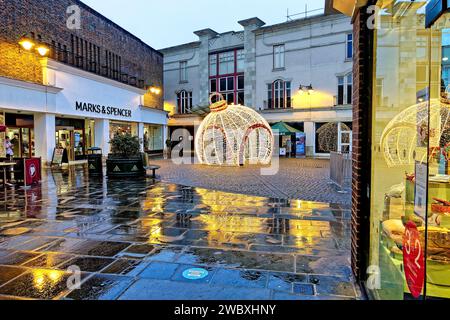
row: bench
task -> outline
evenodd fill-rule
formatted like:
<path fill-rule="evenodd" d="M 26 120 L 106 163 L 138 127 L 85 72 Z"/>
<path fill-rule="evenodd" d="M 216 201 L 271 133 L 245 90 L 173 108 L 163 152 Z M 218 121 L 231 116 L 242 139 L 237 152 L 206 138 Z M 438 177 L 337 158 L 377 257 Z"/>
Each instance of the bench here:
<path fill-rule="evenodd" d="M 144 168 L 147 172 L 147 170 L 151 170 L 152 172 L 152 178 L 155 179 L 156 179 L 156 171 L 160 169 L 162 167 L 155 165 L 148 165 L 150 166 L 145 166 Z"/>

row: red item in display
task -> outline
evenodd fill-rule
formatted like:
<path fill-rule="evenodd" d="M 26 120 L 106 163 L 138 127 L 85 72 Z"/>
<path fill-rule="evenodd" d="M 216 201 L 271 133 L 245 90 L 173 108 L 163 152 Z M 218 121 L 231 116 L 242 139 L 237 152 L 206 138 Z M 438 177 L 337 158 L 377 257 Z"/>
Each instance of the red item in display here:
<path fill-rule="evenodd" d="M 425 265 L 424 244 L 421 239 L 420 234 L 415 223 L 411 221 L 406 224 L 406 230 L 403 239 L 404 272 L 409 289 L 413 297 L 417 299 L 421 296 L 424 287 L 425 275 Z"/>
<path fill-rule="evenodd" d="M 4 125 L 0 125 L 0 133 L 2 133 L 6 132 L 7 127 Z"/>

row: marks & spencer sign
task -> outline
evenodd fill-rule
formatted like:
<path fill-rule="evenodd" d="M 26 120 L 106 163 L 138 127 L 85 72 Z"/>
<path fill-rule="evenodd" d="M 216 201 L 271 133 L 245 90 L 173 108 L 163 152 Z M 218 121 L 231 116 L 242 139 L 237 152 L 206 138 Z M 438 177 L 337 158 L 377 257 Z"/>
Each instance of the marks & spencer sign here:
<path fill-rule="evenodd" d="M 76 101 L 76 111 L 80 111 L 88 113 L 93 113 L 100 114 L 108 116 L 117 116 L 127 118 L 131 118 L 132 116 L 132 112 L 130 109 L 107 106 L 96 104 L 81 102 Z"/>

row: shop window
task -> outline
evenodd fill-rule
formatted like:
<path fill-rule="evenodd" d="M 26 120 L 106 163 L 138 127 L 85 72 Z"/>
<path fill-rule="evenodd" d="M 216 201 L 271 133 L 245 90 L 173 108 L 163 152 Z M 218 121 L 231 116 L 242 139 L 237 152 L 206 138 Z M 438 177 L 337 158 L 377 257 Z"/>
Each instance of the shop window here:
<path fill-rule="evenodd" d="M 284 44 L 282 45 L 277 45 L 273 47 L 273 67 L 276 71 L 276 69 L 281 69 L 285 68 L 285 46 Z"/>
<path fill-rule="evenodd" d="M 146 152 L 153 153 L 160 151 L 163 151 L 164 147 L 163 134 L 163 126 L 159 125 L 145 125 L 144 128 L 144 140 L 143 138 L 144 145 L 144 149 Z"/>
<path fill-rule="evenodd" d="M 450 164 L 450 101 L 447 88 L 449 80 L 446 51 L 450 34 L 450 29 L 445 29 L 450 14 L 445 14 L 429 29 L 424 28 L 422 8 L 414 6 L 415 1 L 405 1 L 405 9 L 399 20 L 392 6 L 376 17 L 379 28 L 375 34 L 373 77 L 373 90 L 376 94 L 372 102 L 371 133 L 372 148 L 370 178 L 370 225 L 368 265 L 373 272 L 368 278 L 375 278 L 366 287 L 371 298 L 387 300 L 450 299 Z M 405 82 L 409 85 L 397 85 Z"/>
<path fill-rule="evenodd" d="M 277 80 L 271 84 L 268 84 L 268 98 L 267 107 L 270 109 L 284 109 L 291 108 L 291 82 L 289 81 Z"/>
<path fill-rule="evenodd" d="M 188 91 L 183 90 L 176 94 L 178 95 L 177 96 L 178 112 L 180 114 L 187 114 L 191 113 L 192 103 L 192 92 L 188 92 Z"/>

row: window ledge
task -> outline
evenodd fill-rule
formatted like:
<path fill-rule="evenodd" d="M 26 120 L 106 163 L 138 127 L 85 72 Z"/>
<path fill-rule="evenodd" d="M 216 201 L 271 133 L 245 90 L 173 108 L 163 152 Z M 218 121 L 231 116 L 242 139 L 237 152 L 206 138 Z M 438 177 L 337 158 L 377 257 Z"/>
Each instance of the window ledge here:
<path fill-rule="evenodd" d="M 284 67 L 282 68 L 273 68 L 272 72 L 275 72 L 284 71 L 287 69 Z"/>
<path fill-rule="evenodd" d="M 183 81 L 179 81 L 179 84 L 185 84 L 189 82 L 190 81 L 185 80 Z"/>

